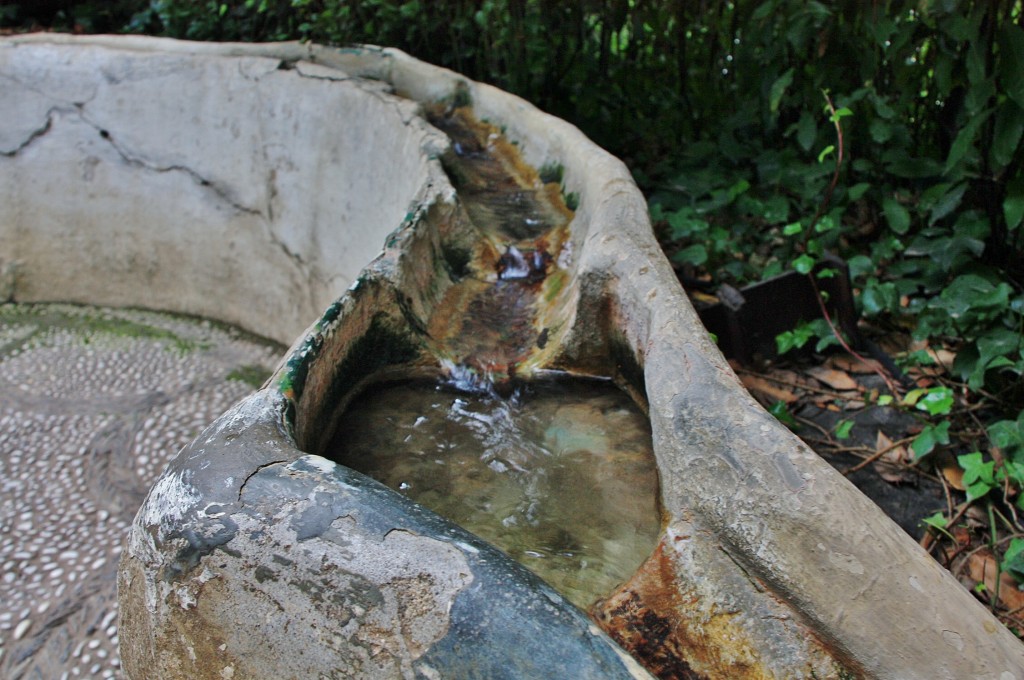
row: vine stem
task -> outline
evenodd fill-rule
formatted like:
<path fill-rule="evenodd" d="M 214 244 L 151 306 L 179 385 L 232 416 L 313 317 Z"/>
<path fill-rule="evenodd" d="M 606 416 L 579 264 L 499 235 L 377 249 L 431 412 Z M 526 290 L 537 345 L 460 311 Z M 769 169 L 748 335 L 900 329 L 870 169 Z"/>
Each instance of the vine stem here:
<path fill-rule="evenodd" d="M 837 148 L 835 166 L 832 178 L 825 195 L 809 225 L 806 233 L 810 234 L 829 206 L 838 182 L 845 153 L 844 138 L 841 122 L 834 105 L 827 91 L 822 91 L 832 121 L 836 131 L 837 141 Z M 885 383 L 894 399 L 899 391 L 892 378 L 884 373 L 880 368 L 869 362 L 849 345 L 831 318 L 813 272 L 809 272 L 807 276 L 810 281 L 824 319 L 835 337 L 846 352 L 859 360 L 872 367 L 875 372 Z"/>
<path fill-rule="evenodd" d="M 837 140 L 836 159 L 834 172 L 826 193 L 809 225 L 807 233 L 811 233 L 816 225 L 830 205 L 836 187 L 838 183 L 840 172 L 844 158 L 844 137 L 842 127 L 834 105 L 827 91 L 822 92 L 827 108 L 830 114 L 830 118 L 836 130 Z"/>

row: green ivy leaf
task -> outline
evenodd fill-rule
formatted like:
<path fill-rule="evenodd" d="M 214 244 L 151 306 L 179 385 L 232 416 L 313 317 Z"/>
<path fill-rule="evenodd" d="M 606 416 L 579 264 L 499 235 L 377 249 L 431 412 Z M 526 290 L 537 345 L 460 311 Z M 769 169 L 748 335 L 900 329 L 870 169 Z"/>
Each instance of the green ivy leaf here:
<path fill-rule="evenodd" d="M 1024 71 L 1024 30 L 1010 22 L 1006 22 L 1002 25 L 998 38 L 999 63 L 998 68 L 999 81 L 1007 95 L 1019 106 L 1024 107 L 1024 80 L 1021 76 Z"/>
<path fill-rule="evenodd" d="M 668 215 L 667 220 L 670 227 L 670 232 L 669 236 L 671 240 L 678 240 L 692 238 L 696 236 L 704 234 L 710 226 L 708 222 L 704 220 L 694 216 L 692 209 L 688 207 Z"/>
<path fill-rule="evenodd" d="M 869 281 L 863 290 L 859 298 L 864 314 L 868 316 L 873 316 L 887 311 L 896 312 L 899 306 L 899 294 L 895 285 L 891 282 L 880 283 L 876 281 Z"/>
<path fill-rule="evenodd" d="M 984 241 L 967 236 L 966 229 L 961 230 L 957 229 L 954 235 L 935 238 L 917 237 L 912 243 L 907 253 L 911 255 L 925 255 L 931 258 L 943 272 L 956 272 L 982 254 L 984 250 Z"/>
<path fill-rule="evenodd" d="M 974 361 L 974 366 L 970 373 L 968 380 L 969 389 L 977 391 L 984 388 L 986 374 L 988 370 L 1015 365 L 1009 357 L 1018 353 L 1020 349 L 1022 338 L 1017 332 L 1004 328 L 994 328 L 977 338 L 974 344 L 977 350 L 977 356 Z"/>
<path fill-rule="evenodd" d="M 932 416 L 949 414 L 954 403 L 954 397 L 952 389 L 944 387 L 939 387 L 930 389 L 918 400 L 915 406 L 918 410 L 926 411 Z"/>
<path fill-rule="evenodd" d="M 786 197 L 777 195 L 766 200 L 763 206 L 762 216 L 768 223 L 779 223 L 785 221 L 789 215 L 789 202 Z"/>
<path fill-rule="evenodd" d="M 408 20 L 416 18 L 421 10 L 419 0 L 412 0 L 411 2 L 407 2 L 400 5 L 399 10 L 401 17 Z"/>
<path fill-rule="evenodd" d="M 1024 486 L 1024 464 L 1013 460 L 1004 459 L 1001 467 L 996 470 L 996 479 L 998 483 L 1004 480 L 1008 480 L 1018 487 Z"/>
<path fill-rule="evenodd" d="M 708 260 L 708 253 L 706 247 L 702 244 L 693 244 L 675 253 L 671 259 L 675 262 L 683 264 L 690 264 L 696 266 L 704 265 Z"/>
<path fill-rule="evenodd" d="M 826 334 L 820 336 L 818 342 L 816 343 L 814 351 L 820 353 L 829 347 L 840 345 L 840 341 L 830 329 Z"/>
<path fill-rule="evenodd" d="M 798 422 L 789 410 L 787 404 L 781 400 L 773 403 L 767 410 L 781 422 L 791 429 L 795 429 L 799 426 Z"/>
<path fill-rule="evenodd" d="M 809 111 L 804 111 L 801 116 L 797 124 L 797 132 L 796 136 L 798 144 L 805 152 L 811 150 L 817 135 L 817 128 L 814 117 Z"/>
<path fill-rule="evenodd" d="M 929 454 L 939 445 L 949 445 L 949 437 L 948 432 L 950 425 L 950 421 L 944 421 L 938 424 L 926 426 L 917 436 L 911 444 L 911 448 L 915 455 L 915 459 L 919 459 Z"/>
<path fill-rule="evenodd" d="M 902 235 L 908 232 L 911 221 L 911 217 L 909 211 L 896 200 L 890 197 L 886 197 L 883 201 L 883 211 L 890 228 L 896 233 Z"/>
<path fill-rule="evenodd" d="M 969 502 L 982 497 L 998 485 L 994 476 L 994 461 L 984 461 L 982 454 L 978 451 L 958 456 L 957 460 L 964 473 L 962 483 L 964 484 Z"/>
<path fill-rule="evenodd" d="M 803 253 L 792 262 L 793 269 L 802 274 L 807 274 L 811 272 L 816 263 L 815 258 Z"/>
<path fill-rule="evenodd" d="M 815 232 L 821 234 L 829 232 L 837 228 L 838 226 L 837 222 L 829 215 L 823 215 L 814 226 Z"/>
<path fill-rule="evenodd" d="M 782 355 L 795 348 L 803 345 L 798 343 L 797 335 L 791 331 L 786 331 L 775 336 L 777 354 Z"/>
<path fill-rule="evenodd" d="M 802 348 L 814 337 L 824 338 L 826 336 L 834 337 L 826 321 L 820 318 L 810 322 L 803 322 L 799 324 L 792 330 L 778 334 L 775 339 L 778 354 L 782 355 L 791 350 Z"/>
<path fill-rule="evenodd" d="M 880 96 L 875 94 L 871 97 L 875 110 L 879 117 L 888 120 L 890 120 L 896 117 L 896 111 Z"/>
<path fill-rule="evenodd" d="M 993 445 L 1001 449 L 1005 455 L 1011 456 L 1019 460 L 1024 456 L 1024 411 L 1022 411 L 1016 420 L 1003 420 L 995 422 L 987 428 L 987 434 Z"/>
<path fill-rule="evenodd" d="M 948 521 L 944 514 L 940 511 L 931 516 L 925 518 L 920 521 L 927 525 L 939 529 L 945 529 L 948 525 Z"/>
<path fill-rule="evenodd" d="M 833 113 L 830 114 L 829 119 L 830 122 L 835 123 L 839 121 L 844 117 L 853 116 L 853 111 L 846 107 L 843 107 L 838 109 Z"/>
<path fill-rule="evenodd" d="M 956 278 L 943 290 L 938 299 L 933 299 L 930 304 L 934 308 L 944 310 L 953 320 L 961 319 L 969 323 L 981 322 L 995 317 L 1005 311 L 1009 304 L 1009 295 L 1012 291 L 1008 283 L 1002 282 L 996 285 L 976 274 L 964 274 Z"/>
<path fill-rule="evenodd" d="M 770 110 L 773 114 L 778 112 L 781 100 L 789 86 L 792 84 L 795 70 L 791 67 L 778 78 L 773 83 L 770 88 L 769 97 L 769 102 Z"/>
<path fill-rule="evenodd" d="M 1007 187 L 1007 195 L 1003 203 L 1003 211 L 1007 226 L 1010 231 L 1015 231 L 1020 225 L 1024 216 L 1024 178 L 1018 178 L 1010 182 Z"/>
<path fill-rule="evenodd" d="M 850 187 L 847 191 L 847 196 L 850 201 L 857 201 L 862 197 L 871 186 L 871 184 L 866 182 L 861 182 Z"/>
<path fill-rule="evenodd" d="M 952 540 L 955 540 L 947 529 L 948 525 L 948 520 L 941 511 L 922 519 L 921 523 L 947 536 Z"/>
<path fill-rule="evenodd" d="M 867 255 L 855 255 L 847 260 L 850 277 L 856 279 L 862 276 L 873 272 L 875 267 L 874 262 Z"/>
<path fill-rule="evenodd" d="M 973 145 L 981 126 L 992 113 L 991 109 L 972 117 L 960 130 L 951 147 L 944 167 L 943 174 L 948 174 L 964 157 Z"/>
<path fill-rule="evenodd" d="M 967 183 L 963 182 L 955 186 L 936 201 L 931 210 L 929 218 L 929 225 L 933 225 L 938 221 L 950 214 L 958 207 L 967 188 Z"/>
<path fill-rule="evenodd" d="M 783 234 L 786 236 L 791 236 L 799 234 L 803 231 L 803 226 L 800 222 L 795 222 L 785 225 L 783 228 Z"/>
<path fill-rule="evenodd" d="M 979 40 L 974 40 L 969 42 L 966 57 L 966 66 L 968 74 L 968 79 L 971 84 L 983 83 L 986 79 L 985 50 L 983 42 Z"/>
<path fill-rule="evenodd" d="M 993 162 L 1002 167 L 1007 166 L 1013 159 L 1018 146 L 1024 132 L 1024 110 L 1013 101 L 1008 99 L 1000 104 L 996 113 L 992 147 L 991 151 Z"/>
<path fill-rule="evenodd" d="M 1009 573 L 1019 582 L 1024 581 L 1024 539 L 1018 538 L 1013 538 L 1010 543 L 1004 555 L 1001 565 L 1001 570 Z"/>

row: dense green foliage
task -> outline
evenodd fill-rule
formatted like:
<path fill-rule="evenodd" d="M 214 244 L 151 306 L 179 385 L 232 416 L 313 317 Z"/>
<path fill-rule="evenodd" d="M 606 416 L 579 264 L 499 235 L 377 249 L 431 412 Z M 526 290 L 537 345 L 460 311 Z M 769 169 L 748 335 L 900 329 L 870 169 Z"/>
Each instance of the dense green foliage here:
<path fill-rule="evenodd" d="M 650 0 L 591 0 L 573 3 L 544 0 L 360 0 L 151 0 L 108 2 L 51 2 L 50 21 L 57 27 L 153 33 L 202 40 L 305 39 L 334 44 L 362 42 L 399 46 L 418 57 L 508 89 L 571 121 L 629 164 L 649 199 L 667 251 L 682 270 L 718 282 L 745 283 L 793 268 L 809 273 L 825 251 L 838 252 L 849 260 L 862 314 L 881 323 L 902 325 L 919 338 L 956 349 L 954 398 L 945 409 L 926 409 L 931 420 L 915 450 L 920 456 L 950 442 L 950 420 L 966 407 L 986 425 L 987 437 L 953 442 L 962 452 L 977 447 L 987 455 L 963 459 L 972 479 L 1024 483 L 1024 405 L 1022 339 L 1024 328 L 1024 32 L 1020 0 L 901 0 L 810 2 L 803 0 Z M 829 333 L 819 321 L 781 338 L 783 349 Z M 33 17 L 11 4 L 0 18 L 22 26 Z"/>

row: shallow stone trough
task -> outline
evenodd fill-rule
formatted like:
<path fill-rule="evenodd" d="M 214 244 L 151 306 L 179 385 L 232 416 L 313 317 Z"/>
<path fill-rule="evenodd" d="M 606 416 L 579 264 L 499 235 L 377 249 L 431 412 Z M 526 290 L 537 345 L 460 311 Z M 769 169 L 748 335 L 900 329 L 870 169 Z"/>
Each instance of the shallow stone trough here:
<path fill-rule="evenodd" d="M 865 497 L 755 403 L 742 388 L 696 317 L 651 232 L 644 201 L 624 166 L 571 127 L 511 95 L 383 48 L 336 49 L 290 43 L 259 45 L 196 44 L 146 38 L 39 36 L 0 39 L 0 294 L 18 301 L 54 300 L 166 310 L 220 319 L 293 347 L 264 388 L 234 406 L 179 454 L 152 489 L 131 527 L 120 568 L 120 641 L 124 668 L 131 677 L 634 677 L 811 678 L 1024 678 L 1024 646 Z M 662 528 L 657 545 L 630 580 L 583 612 L 500 551 L 375 481 L 322 456 L 340 414 L 370 384 L 392 376 L 448 377 L 472 366 L 440 329 L 457 284 L 491 261 L 495 286 L 509 270 L 536 290 L 521 352 L 487 360 L 497 380 L 563 373 L 609 376 L 648 411 L 660 485 Z M 454 144 L 433 122 L 462 109 L 493 126 L 484 141 L 508 139 L 529 168 L 559 168 L 560 191 L 575 207 L 559 238 L 526 250 L 515 244 L 483 243 L 448 171 Z"/>

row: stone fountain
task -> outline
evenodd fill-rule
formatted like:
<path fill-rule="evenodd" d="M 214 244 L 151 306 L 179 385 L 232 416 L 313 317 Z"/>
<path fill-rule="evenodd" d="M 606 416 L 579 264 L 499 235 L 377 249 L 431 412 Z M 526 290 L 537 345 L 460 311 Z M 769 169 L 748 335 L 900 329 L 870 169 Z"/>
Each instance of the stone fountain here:
<path fill-rule="evenodd" d="M 1024 678 L 1024 646 L 873 504 L 749 398 L 701 325 L 652 234 L 644 200 L 625 167 L 570 126 L 513 96 L 384 48 L 337 49 L 305 44 L 198 44 L 148 38 L 35 35 L 0 40 L 0 202 L 0 264 L 5 298 L 138 306 L 215 318 L 291 345 L 288 355 L 262 389 L 235 405 L 179 453 L 149 493 L 130 531 L 120 569 L 121 653 L 129 677 L 473 677 L 974 678 Z M 324 456 L 347 408 L 371 386 L 400 376 L 506 385 L 556 374 L 606 376 L 631 396 L 649 418 L 661 512 L 657 542 L 635 573 L 584 611 L 493 546 L 372 479 Z M 467 197 L 500 181 L 531 207 L 522 223 L 549 216 L 545 231 L 498 229 Z M 502 148 L 501 179 L 464 175 L 457 159 Z M 480 318 L 499 340 L 469 347 L 461 330 Z"/>

